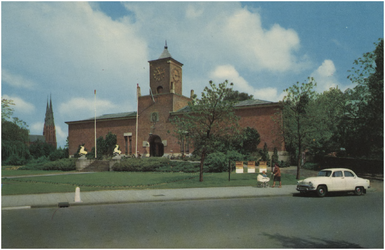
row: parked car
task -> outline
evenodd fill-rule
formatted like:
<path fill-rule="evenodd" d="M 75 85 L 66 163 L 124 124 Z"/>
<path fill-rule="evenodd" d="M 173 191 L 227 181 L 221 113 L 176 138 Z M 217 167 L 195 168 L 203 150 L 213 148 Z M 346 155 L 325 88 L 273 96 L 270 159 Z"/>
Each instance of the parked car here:
<path fill-rule="evenodd" d="M 316 177 L 310 177 L 303 180 L 298 181 L 296 190 L 304 194 L 310 192 L 315 192 L 319 197 L 323 197 L 329 192 L 348 192 L 352 191 L 357 195 L 361 195 L 365 193 L 368 188 L 370 188 L 370 182 L 368 179 L 364 179 L 357 176 L 352 170 L 344 168 L 330 168 L 321 170 Z"/>

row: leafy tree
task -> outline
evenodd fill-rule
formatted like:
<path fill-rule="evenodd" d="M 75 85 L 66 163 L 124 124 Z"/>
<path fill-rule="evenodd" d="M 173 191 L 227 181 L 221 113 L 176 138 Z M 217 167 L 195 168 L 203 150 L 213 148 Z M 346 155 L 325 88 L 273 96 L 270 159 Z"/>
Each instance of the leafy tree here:
<path fill-rule="evenodd" d="M 234 101 L 226 101 L 225 99 L 232 91 L 227 80 L 225 82 L 221 83 L 217 86 L 210 80 L 209 85 L 205 87 L 200 100 L 196 96 L 188 105 L 189 111 L 184 114 L 180 117 L 175 117 L 171 123 L 175 125 L 174 136 L 179 137 L 188 132 L 189 140 L 194 144 L 194 148 L 199 151 L 201 156 L 200 171 L 200 176 L 199 181 L 203 182 L 203 168 L 206 155 L 215 151 L 216 146 L 218 145 L 222 138 L 230 136 L 238 133 L 238 118 L 233 111 Z"/>
<path fill-rule="evenodd" d="M 283 123 L 281 127 L 284 135 L 287 150 L 291 150 L 291 154 L 296 154 L 297 164 L 297 174 L 296 178 L 299 179 L 300 175 L 301 157 L 301 152 L 308 147 L 309 143 L 313 140 L 314 132 L 316 131 L 319 124 L 320 117 L 314 113 L 315 109 L 314 101 L 316 97 L 316 93 L 313 89 L 316 84 L 313 78 L 308 77 L 308 83 L 302 83 L 300 86 L 299 81 L 291 87 L 285 90 L 286 94 L 282 102 L 282 113 Z"/>
<path fill-rule="evenodd" d="M 262 158 L 260 159 L 263 161 L 267 161 L 267 162 L 269 161 L 269 157 L 267 143 L 264 143 L 264 145 L 263 149 L 261 153 Z"/>
<path fill-rule="evenodd" d="M 235 150 L 244 155 L 249 155 L 253 153 L 258 152 L 259 153 L 257 148 L 260 142 L 260 136 L 258 132 L 255 128 L 248 127 L 241 129 L 240 133 L 236 133 L 225 137 L 220 137 L 216 139 L 217 142 L 215 148 L 215 152 L 220 152 L 225 153 L 230 150 L 231 151 Z"/>
<path fill-rule="evenodd" d="M 250 100 L 253 99 L 253 95 L 250 95 L 246 93 L 232 90 L 224 99 L 226 101 L 231 101 L 238 102 L 246 100 Z"/>
<path fill-rule="evenodd" d="M 11 106 L 13 106 L 15 105 L 13 101 L 14 100 L 8 99 L 2 99 L 1 105 L 2 111 L 1 113 L 2 121 L 4 120 L 8 120 L 10 119 L 12 115 L 14 110 Z"/>
<path fill-rule="evenodd" d="M 341 147 L 341 140 L 343 131 L 341 130 L 339 125 L 342 117 L 344 115 L 345 109 L 346 98 L 343 92 L 338 88 L 332 88 L 316 96 L 316 99 L 311 104 L 309 110 L 315 116 L 314 121 L 320 121 L 319 124 L 315 124 L 317 129 L 313 132 L 307 147 L 308 152 L 317 158 L 322 157 L 328 153 L 338 151 Z"/>
<path fill-rule="evenodd" d="M 257 152 L 258 150 L 257 148 L 261 140 L 260 139 L 260 135 L 256 129 L 254 128 L 247 127 L 243 129 L 241 134 L 242 140 L 242 147 L 240 151 L 244 154 L 250 154 L 254 152 Z"/>
<path fill-rule="evenodd" d="M 346 146 L 349 153 L 361 156 L 362 155 L 368 156 L 372 154 L 377 155 L 377 157 L 382 158 L 383 152 L 383 107 L 384 103 L 383 94 L 383 39 L 380 39 L 378 43 L 375 43 L 376 47 L 374 51 L 365 53 L 362 57 L 354 61 L 354 65 L 349 72 L 348 79 L 357 84 L 354 89 L 347 92 L 348 101 L 346 105 L 347 112 L 344 118 L 346 122 L 345 128 L 348 132 L 345 139 Z M 351 145 L 355 145 L 353 148 Z"/>
<path fill-rule="evenodd" d="M 115 147 L 117 142 L 117 138 L 115 134 L 113 134 L 110 132 L 108 132 L 104 140 L 103 136 L 97 138 L 97 159 L 101 159 L 109 157 L 113 155 L 113 151 Z M 95 147 L 93 147 L 91 151 L 87 154 L 87 158 L 95 158 Z"/>
<path fill-rule="evenodd" d="M 55 147 L 50 144 L 46 142 L 43 142 L 38 140 L 38 141 L 34 143 L 29 146 L 29 150 L 32 156 L 36 159 L 37 159 L 43 156 L 48 157 L 49 157 L 51 153 L 55 151 Z"/>
<path fill-rule="evenodd" d="M 7 164 L 13 164 L 17 165 L 24 164 L 30 157 L 30 153 L 26 144 L 29 140 L 29 135 L 28 125 L 23 121 L 15 117 L 11 119 L 14 109 L 10 106 L 15 105 L 13 101 L 14 100 L 2 99 L 2 138 L 2 160 Z"/>

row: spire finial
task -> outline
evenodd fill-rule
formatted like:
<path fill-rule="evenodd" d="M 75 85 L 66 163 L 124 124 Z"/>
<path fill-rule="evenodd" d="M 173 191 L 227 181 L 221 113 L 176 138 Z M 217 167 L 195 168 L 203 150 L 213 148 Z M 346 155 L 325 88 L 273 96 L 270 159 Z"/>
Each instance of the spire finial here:
<path fill-rule="evenodd" d="M 163 48 L 168 49 L 167 42 L 167 40 L 165 40 L 165 47 Z"/>

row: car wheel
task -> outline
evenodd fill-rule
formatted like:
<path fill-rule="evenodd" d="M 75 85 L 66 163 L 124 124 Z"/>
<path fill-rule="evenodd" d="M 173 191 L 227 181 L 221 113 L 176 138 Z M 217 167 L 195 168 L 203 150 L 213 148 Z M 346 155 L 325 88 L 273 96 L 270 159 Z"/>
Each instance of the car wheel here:
<path fill-rule="evenodd" d="M 327 191 L 327 190 L 326 186 L 318 186 L 316 192 L 319 198 L 320 197 L 324 197 L 326 195 Z"/>
<path fill-rule="evenodd" d="M 357 195 L 362 195 L 363 193 L 363 188 L 361 187 L 356 187 L 354 193 Z"/>

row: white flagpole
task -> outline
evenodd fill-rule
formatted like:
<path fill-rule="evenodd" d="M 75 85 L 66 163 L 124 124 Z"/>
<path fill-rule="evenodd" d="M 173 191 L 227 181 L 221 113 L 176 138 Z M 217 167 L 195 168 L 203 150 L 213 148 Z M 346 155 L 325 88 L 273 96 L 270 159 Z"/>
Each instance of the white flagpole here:
<path fill-rule="evenodd" d="M 95 159 L 97 159 L 97 146 L 96 131 L 96 88 L 94 91 L 94 102 L 95 114 L 94 125 L 94 129 L 95 145 Z"/>
<path fill-rule="evenodd" d="M 137 84 L 137 108 L 136 123 L 136 140 L 135 155 L 137 159 L 138 155 L 138 113 L 139 109 L 138 111 L 139 105 L 139 90 L 140 92 L 139 84 Z"/>

